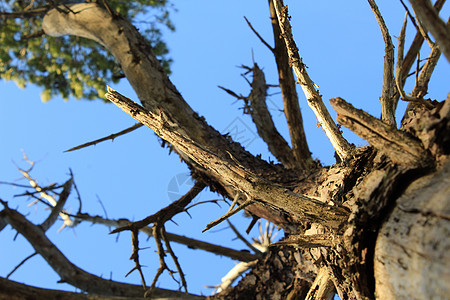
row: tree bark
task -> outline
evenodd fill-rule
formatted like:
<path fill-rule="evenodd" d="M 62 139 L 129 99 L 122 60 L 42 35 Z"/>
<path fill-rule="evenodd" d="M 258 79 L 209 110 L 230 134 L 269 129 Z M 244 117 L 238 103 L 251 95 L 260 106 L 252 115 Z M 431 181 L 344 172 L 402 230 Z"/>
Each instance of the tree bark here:
<path fill-rule="evenodd" d="M 325 297 L 330 296 L 331 281 L 342 299 L 366 299 L 409 296 L 415 297 L 438 298 L 449 294 L 443 279 L 448 275 L 448 209 L 448 166 L 450 121 L 450 99 L 440 105 L 432 103 L 430 108 L 418 108 L 400 131 L 353 107 L 338 97 L 332 100 L 340 122 L 368 140 L 371 146 L 355 150 L 343 137 L 340 131 L 328 113 L 306 70 L 293 40 L 286 8 L 277 0 L 274 6 L 292 65 L 307 98 L 344 163 L 328 168 L 300 170 L 288 170 L 283 166 L 271 165 L 245 151 L 240 145 L 229 140 L 211 127 L 192 110 L 166 76 L 150 48 L 136 30 L 125 20 L 109 14 L 94 3 L 73 5 L 69 7 L 77 14 L 62 10 L 52 10 L 44 17 L 43 28 L 51 36 L 75 35 L 92 39 L 102 44 L 115 56 L 142 103 L 143 107 L 109 88 L 107 98 L 131 116 L 156 132 L 160 137 L 169 142 L 189 166 L 199 180 L 233 199 L 256 215 L 270 220 L 286 229 L 287 238 L 273 247 L 269 253 L 237 287 L 226 290 L 214 298 L 221 299 L 250 299 L 254 296 L 293 299 L 308 297 L 313 298 L 317 291 Z M 83 290 L 92 291 L 93 276 L 91 282 L 83 281 Z M 309 252 L 295 249 L 302 246 L 314 248 Z M 301 156 L 308 157 L 308 150 L 303 148 Z M 405 285 L 400 276 L 411 279 Z M 404 224 L 399 223 L 398 218 L 404 218 Z M 320 278 L 314 279 L 320 268 Z M 429 173 L 430 177 L 420 179 Z"/>

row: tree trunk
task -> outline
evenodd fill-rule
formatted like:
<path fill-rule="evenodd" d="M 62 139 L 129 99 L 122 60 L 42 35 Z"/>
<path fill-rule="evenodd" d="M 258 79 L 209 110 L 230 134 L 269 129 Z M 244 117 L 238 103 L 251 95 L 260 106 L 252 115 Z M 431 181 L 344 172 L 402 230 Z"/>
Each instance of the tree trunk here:
<path fill-rule="evenodd" d="M 368 141 L 370 146 L 354 150 L 345 140 L 323 104 L 320 95 L 308 75 L 294 44 L 290 44 L 287 11 L 279 4 L 272 7 L 272 17 L 276 8 L 281 31 L 288 45 L 289 58 L 312 107 L 321 115 L 324 129 L 330 136 L 343 162 L 332 167 L 320 167 L 311 163 L 303 135 L 297 139 L 295 150 L 295 168 L 270 164 L 253 155 L 211 127 L 192 110 L 164 73 L 149 46 L 129 22 L 109 13 L 94 3 L 70 5 L 70 11 L 53 9 L 44 17 L 43 30 L 50 36 L 75 35 L 95 40 L 108 49 L 116 58 L 141 101 L 142 106 L 110 89 L 106 97 L 131 116 L 153 130 L 171 146 L 189 166 L 195 178 L 236 202 L 238 206 L 230 214 L 245 208 L 251 214 L 271 221 L 285 230 L 285 239 L 273 245 L 256 267 L 237 285 L 211 298 L 226 299 L 318 299 L 331 297 L 335 288 L 341 299 L 395 299 L 399 298 L 440 299 L 448 297 L 450 290 L 444 279 L 449 277 L 450 264 L 448 234 L 450 229 L 448 208 L 450 203 L 449 173 L 450 98 L 442 104 L 428 103 L 413 110 L 400 130 L 352 106 L 340 98 L 332 99 L 332 104 L 338 113 L 338 121 Z M 289 123 L 301 121 L 301 115 L 298 120 L 289 119 Z"/>

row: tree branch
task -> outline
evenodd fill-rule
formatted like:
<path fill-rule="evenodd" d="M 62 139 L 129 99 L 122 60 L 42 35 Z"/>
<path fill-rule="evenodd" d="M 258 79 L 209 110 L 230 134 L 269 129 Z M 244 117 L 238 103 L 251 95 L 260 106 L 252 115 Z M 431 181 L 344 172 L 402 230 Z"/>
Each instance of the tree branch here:
<path fill-rule="evenodd" d="M 220 246 L 202 241 L 171 233 L 165 232 L 166 236 L 168 240 L 174 242 L 185 245 L 191 249 L 198 249 L 209 252 L 219 255 L 229 257 L 236 260 L 243 261 L 251 261 L 259 258 L 253 254 L 249 253 L 245 251 L 240 251 L 225 247 Z M 102 217 L 98 216 L 91 216 L 87 214 L 78 214 L 72 216 L 80 221 L 86 221 L 90 222 L 94 224 L 102 224 L 107 226 L 118 227 L 116 228 L 126 226 L 132 222 L 122 218 L 118 220 L 106 219 Z M 147 226 L 140 229 L 140 231 L 148 235 L 148 236 L 152 236 L 153 228 Z"/>
<path fill-rule="evenodd" d="M 121 131 L 102 138 L 74 147 L 64 151 L 65 152 L 69 152 L 81 149 L 90 146 L 95 145 L 99 143 L 108 140 L 112 140 L 113 142 L 115 138 L 133 131 L 143 126 L 143 124 L 139 123 L 137 123 L 132 126 Z"/>
<path fill-rule="evenodd" d="M 380 152 L 385 154 L 395 163 L 402 165 L 423 167 L 435 164 L 428 151 L 424 149 L 421 142 L 402 131 L 398 130 L 363 111 L 355 108 L 340 97 L 329 100 L 338 114 L 338 121 L 361 137 L 366 140 Z"/>
<path fill-rule="evenodd" d="M 382 94 L 380 99 L 381 103 L 382 110 L 382 114 L 381 118 L 385 123 L 394 127 L 396 126 L 394 105 L 394 101 L 393 97 L 395 89 L 394 74 L 394 47 L 388 29 L 380 12 L 374 0 L 368 0 L 368 1 L 375 16 L 381 31 L 385 45 L 385 52 L 383 70 L 383 81 Z"/>
<path fill-rule="evenodd" d="M 438 13 L 429 0 L 409 0 L 413 8 L 415 13 L 418 17 L 427 31 L 431 32 L 436 41 L 441 51 L 445 56 L 450 63 L 450 27 L 440 18 Z"/>
<path fill-rule="evenodd" d="M 327 205 L 323 203 L 305 196 L 296 194 L 255 174 L 243 167 L 239 161 L 229 153 L 230 160 L 223 159 L 189 139 L 183 136 L 176 130 L 179 126 L 170 115 L 161 110 L 158 114 L 152 113 L 124 96 L 109 88 L 105 96 L 112 102 L 124 111 L 137 120 L 153 130 L 162 138 L 178 148 L 192 160 L 205 169 L 214 174 L 214 178 L 221 178 L 226 185 L 231 185 L 240 190 L 250 199 L 287 211 L 307 220 L 320 223 L 327 227 L 338 229 L 346 219 L 348 212 L 342 208 Z"/>
<path fill-rule="evenodd" d="M 142 286 L 127 284 L 104 279 L 89 273 L 79 268 L 68 260 L 60 251 L 46 236 L 41 228 L 31 223 L 21 214 L 15 210 L 10 209 L 4 201 L 0 200 L 4 207 L 4 219 L 16 230 L 26 238 L 33 247 L 47 262 L 61 278 L 61 282 L 65 282 L 89 293 L 104 295 L 135 297 L 141 297 L 144 293 Z M 155 297 L 175 297 L 183 295 L 185 293 L 162 289 L 155 289 L 154 294 Z M 191 295 L 193 300 L 198 296 Z"/>
<path fill-rule="evenodd" d="M 326 266 L 320 267 L 320 269 L 305 299 L 306 300 L 331 300 L 334 298 L 335 290 L 334 284 L 331 280 L 331 275 Z"/>
<path fill-rule="evenodd" d="M 48 230 L 56 221 L 59 214 L 63 214 L 61 213 L 68 198 L 69 197 L 73 182 L 73 178 L 71 178 L 63 184 L 63 191 L 60 193 L 58 202 L 57 203 L 52 209 L 51 213 L 50 214 L 44 222 L 40 225 L 44 232 Z"/>
<path fill-rule="evenodd" d="M 270 152 L 287 168 L 297 168 L 301 167 L 297 164 L 291 148 L 284 138 L 281 135 L 276 128 L 271 115 L 267 107 L 266 101 L 267 95 L 267 86 L 264 74 L 263 72 L 255 62 L 252 68 L 247 68 L 253 72 L 253 79 L 251 83 L 251 91 L 248 97 L 239 96 L 235 93 L 227 89 L 220 87 L 228 93 L 237 98 L 245 101 L 244 113 L 249 113 L 257 129 L 258 134 L 264 141 L 267 145 Z"/>
<path fill-rule="evenodd" d="M 69 6 L 74 13 L 69 12 L 63 13 L 55 9 L 48 12 L 43 20 L 43 28 L 48 35 L 54 36 L 73 35 L 88 38 L 100 43 L 114 56 L 145 108 L 152 113 L 171 116 L 171 120 L 179 125 L 177 128 L 172 128 L 177 134 L 198 145 L 222 160 L 227 160 L 230 152 L 234 157 L 239 157 L 241 166 L 246 170 L 259 174 L 274 174 L 281 169 L 277 166 L 272 165 L 248 152 L 239 144 L 231 140 L 207 124 L 205 120 L 192 110 L 168 78 L 147 42 L 129 22 L 119 16 L 113 17 L 104 9 L 94 3 L 80 3 Z M 232 198 L 238 191 L 234 184 L 230 184 L 227 177 L 212 170 L 210 165 L 199 164 L 191 159 L 191 155 L 185 152 L 185 147 L 173 146 L 173 150 L 194 170 L 201 176 L 208 178 L 207 182 L 214 189 Z M 284 222 L 279 214 L 269 207 L 263 208 L 256 206 L 254 214 L 263 215 L 275 222 Z"/>
<path fill-rule="evenodd" d="M 312 163 L 311 154 L 308 146 L 304 129 L 302 116 L 299 104 L 298 94 L 297 94 L 295 81 L 289 59 L 285 43 L 281 34 L 280 27 L 273 2 L 273 0 L 269 0 L 269 4 L 271 20 L 275 46 L 273 52 L 277 66 L 279 82 L 284 106 L 284 111 L 288 125 L 292 147 L 293 154 L 299 166 L 304 169 L 305 168 Z"/>
<path fill-rule="evenodd" d="M 306 97 L 309 105 L 314 112 L 319 123 L 322 127 L 337 153 L 342 160 L 346 160 L 351 156 L 352 148 L 348 141 L 344 138 L 330 115 L 313 83 L 306 70 L 305 65 L 299 55 L 298 50 L 292 35 L 287 8 L 283 6 L 282 0 L 274 0 L 274 4 L 280 26 L 280 30 L 284 38 L 290 62 L 294 69 L 298 82 L 301 86 Z"/>
<path fill-rule="evenodd" d="M 49 289 L 38 288 L 2 278 L 0 276 L 0 299 L 16 300 L 31 299 L 62 300 L 60 299 L 69 300 L 143 300 L 142 296 L 118 296 L 92 295 Z M 201 296 L 186 295 L 185 293 L 180 293 L 175 296 L 161 296 L 151 298 L 154 300 L 196 300 L 205 299 L 205 297 Z"/>

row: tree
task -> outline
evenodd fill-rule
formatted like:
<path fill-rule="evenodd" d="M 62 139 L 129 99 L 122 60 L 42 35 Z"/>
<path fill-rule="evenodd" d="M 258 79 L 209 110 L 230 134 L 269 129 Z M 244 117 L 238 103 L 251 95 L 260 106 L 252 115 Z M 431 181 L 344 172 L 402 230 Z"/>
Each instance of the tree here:
<path fill-rule="evenodd" d="M 444 1 L 436 1 L 434 9 L 429 2 L 410 1 L 417 19 L 410 16 L 418 28 L 418 34 L 404 58 L 404 29 L 399 36 L 396 71 L 394 75 L 394 49 L 391 37 L 374 1 L 368 1 L 380 26 L 386 47 L 381 100 L 382 116 L 378 119 L 337 97 L 330 101 L 338 115 L 338 122 L 367 140 L 370 146 L 357 148 L 347 142 L 329 114 L 314 83 L 309 76 L 292 36 L 287 9 L 280 1 L 269 1 L 275 44 L 271 49 L 276 59 L 286 117 L 289 125 L 292 148 L 276 130 L 266 106 L 267 86 L 261 69 L 256 63 L 247 70 L 253 74 L 252 91 L 248 97 L 241 96 L 226 88 L 227 92 L 245 102 L 244 111 L 250 114 L 262 139 L 281 164 L 269 163 L 249 153 L 240 145 L 214 129 L 192 110 L 169 80 L 147 42 L 127 20 L 103 4 L 86 3 L 46 8 L 42 26 L 48 36 L 79 36 L 98 42 L 113 55 L 141 101 L 142 106 L 110 88 L 105 97 L 141 123 L 153 130 L 189 167 L 196 184 L 187 194 L 168 207 L 140 221 L 109 223 L 117 228 L 113 232 L 130 231 L 132 235 L 134 270 L 142 274 L 139 259 L 138 231 L 149 230 L 157 242 L 161 265 L 156 275 L 168 269 L 163 256 L 166 251 L 176 260 L 168 241 L 177 237 L 169 237 L 165 231 L 165 222 L 185 208 L 196 194 L 206 186 L 234 201 L 224 217 L 207 225 L 207 229 L 243 209 L 255 219 L 264 218 L 284 229 L 285 238 L 271 246 L 265 255 L 252 265 L 253 269 L 238 285 L 214 297 L 228 299 L 258 297 L 301 298 L 329 298 L 336 291 L 342 299 L 401 298 L 445 298 L 449 291 L 444 279 L 448 268 L 447 250 L 448 214 L 445 208 L 448 201 L 448 142 L 450 100 L 439 102 L 424 98 L 430 78 L 441 52 L 449 60 L 449 29 L 436 12 L 442 7 Z M 62 279 L 89 293 L 111 296 L 142 296 L 142 289 L 105 280 L 80 270 L 53 248 L 44 233 L 59 213 L 68 218 L 61 210 L 73 182 L 72 178 L 58 188 L 59 203 L 39 229 L 2 201 L 5 207 L 1 214 L 3 222 L 9 224 L 22 234 L 59 274 Z M 337 153 L 338 163 L 330 167 L 324 167 L 312 159 L 305 139 L 295 86 L 296 81 L 300 84 L 310 106 Z M 404 82 L 425 39 L 432 49 L 426 62 L 416 73 L 416 85 L 409 96 L 404 91 Z M 398 130 L 394 112 L 400 98 L 410 102 Z M 149 290 L 155 297 L 167 292 L 176 298 L 181 295 L 154 288 L 157 275 Z M 72 217 L 79 222 L 91 218 L 80 213 Z M 10 282 L 4 282 L 14 294 L 19 292 Z M 176 262 L 178 273 L 182 274 L 181 267 Z M 428 31 L 433 35 L 435 42 L 427 35 Z"/>

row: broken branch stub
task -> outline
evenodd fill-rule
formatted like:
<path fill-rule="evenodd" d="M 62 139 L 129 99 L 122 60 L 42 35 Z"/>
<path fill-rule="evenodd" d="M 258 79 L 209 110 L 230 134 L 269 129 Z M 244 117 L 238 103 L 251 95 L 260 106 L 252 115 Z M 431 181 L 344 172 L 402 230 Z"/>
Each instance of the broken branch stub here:
<path fill-rule="evenodd" d="M 427 150 L 425 150 L 421 142 L 417 139 L 403 131 L 396 129 L 362 110 L 354 108 L 353 106 L 340 97 L 330 99 L 330 102 L 338 114 L 337 120 L 341 124 L 348 128 L 367 141 L 380 152 L 386 155 L 395 163 L 399 165 L 414 167 L 425 167 L 433 164 L 433 160 Z"/>

